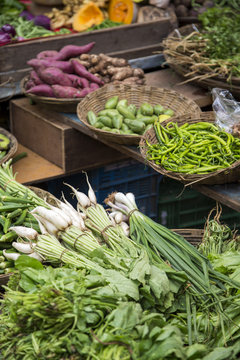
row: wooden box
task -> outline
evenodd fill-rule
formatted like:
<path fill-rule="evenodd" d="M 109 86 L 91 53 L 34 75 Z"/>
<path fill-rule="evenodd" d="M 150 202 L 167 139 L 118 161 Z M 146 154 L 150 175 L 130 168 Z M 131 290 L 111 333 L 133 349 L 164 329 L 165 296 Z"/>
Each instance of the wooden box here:
<path fill-rule="evenodd" d="M 40 51 L 47 50 L 60 50 L 63 46 L 71 44 L 78 45 L 84 45 L 93 41 L 96 43 L 91 52 L 96 54 L 101 53 L 105 53 L 112 56 L 119 56 L 129 60 L 134 58 L 152 55 L 154 51 L 161 50 L 161 42 L 177 25 L 176 15 L 171 13 L 168 17 L 158 20 L 145 23 L 139 23 L 120 26 L 109 29 L 105 29 L 77 34 L 73 34 L 57 36 L 45 37 L 29 41 L 10 44 L 0 47 L 0 84 L 12 78 L 16 84 L 29 72 L 30 68 L 27 64 L 28 60 L 35 57 Z"/>
<path fill-rule="evenodd" d="M 17 138 L 18 142 L 53 163 L 62 168 L 66 172 L 72 172 L 84 169 L 84 170 L 105 165 L 127 157 L 116 150 L 111 149 L 107 146 L 73 128 L 69 125 L 65 124 L 59 119 L 60 117 L 57 113 L 50 111 L 39 105 L 30 105 L 29 101 L 26 97 L 10 101 L 10 128 L 12 133 Z"/>

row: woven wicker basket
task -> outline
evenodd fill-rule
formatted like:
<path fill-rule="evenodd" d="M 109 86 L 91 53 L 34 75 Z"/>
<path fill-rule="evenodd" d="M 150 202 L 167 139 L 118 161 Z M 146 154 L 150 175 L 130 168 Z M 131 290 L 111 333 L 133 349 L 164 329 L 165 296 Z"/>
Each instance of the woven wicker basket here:
<path fill-rule="evenodd" d="M 97 129 L 89 124 L 87 120 L 87 113 L 91 110 L 97 113 L 103 109 L 106 102 L 110 97 L 118 95 L 120 99 L 127 99 L 129 103 L 135 104 L 138 108 L 143 102 L 148 102 L 153 105 L 160 104 L 164 107 L 170 108 L 180 116 L 187 113 L 198 114 L 202 113 L 199 107 L 195 102 L 181 94 L 178 93 L 172 90 L 161 88 L 146 86 L 133 86 L 121 84 L 117 85 L 109 84 L 94 92 L 87 95 L 78 105 L 77 110 L 77 114 L 80 120 L 90 129 L 91 129 L 97 138 L 120 144 L 133 145 L 137 145 L 141 139 L 141 135 L 132 135 L 114 134 L 110 132 L 99 129 Z"/>
<path fill-rule="evenodd" d="M 70 99 L 55 98 L 49 97 L 39 96 L 29 93 L 26 92 L 26 90 L 25 86 L 30 76 L 26 76 L 21 80 L 20 84 L 21 92 L 26 96 L 31 99 L 32 103 L 42 104 L 51 110 L 58 112 L 67 112 L 76 113 L 77 106 L 78 104 L 81 100 L 80 98 Z"/>
<path fill-rule="evenodd" d="M 231 84 L 227 82 L 227 78 L 216 76 L 210 78 L 204 79 L 195 79 L 195 77 L 199 75 L 204 74 L 203 72 L 199 73 L 195 73 L 191 76 L 186 76 L 192 70 L 188 66 L 180 64 L 176 58 L 172 56 L 163 51 L 164 56 L 169 66 L 177 73 L 183 77 L 183 81 L 186 80 L 191 80 L 191 82 L 195 83 L 200 86 L 207 89 L 216 87 L 228 90 L 235 96 L 240 96 L 240 78 L 232 76 L 231 79 Z M 179 38 L 179 34 L 183 36 L 186 36 L 195 31 L 195 24 L 189 24 L 176 29 L 169 34 L 167 38 L 175 38 L 173 37 Z M 196 27 L 199 29 L 200 25 L 196 23 Z"/>
<path fill-rule="evenodd" d="M 18 143 L 16 138 L 9 132 L 3 128 L 0 128 L 0 134 L 1 134 L 5 135 L 9 140 L 10 138 L 10 144 L 9 149 L 6 154 L 0 161 L 0 165 L 8 160 L 13 157 L 16 152 L 18 147 Z"/>
<path fill-rule="evenodd" d="M 240 180 L 240 160 L 233 163 L 230 167 L 223 169 L 207 174 L 203 175 L 195 174 L 186 174 L 168 171 L 162 167 L 156 164 L 152 161 L 148 161 L 146 154 L 147 149 L 146 140 L 151 144 L 155 144 L 158 143 L 154 129 L 149 129 L 144 135 L 140 142 L 140 150 L 143 157 L 150 166 L 160 173 L 167 176 L 180 181 L 186 184 L 209 184 L 207 185 L 220 184 L 231 183 Z M 162 122 L 162 125 L 165 126 L 169 121 L 176 122 L 180 126 L 187 122 L 190 123 L 195 123 L 201 121 L 209 122 L 214 123 L 215 119 L 214 112 L 204 112 L 197 116 L 191 115 L 184 115 L 180 117 L 175 117 Z"/>
<path fill-rule="evenodd" d="M 33 191 L 41 198 L 45 200 L 50 204 L 54 206 L 57 206 L 59 200 L 50 193 L 44 190 L 33 186 L 29 186 L 28 188 Z M 11 275 L 11 273 L 7 274 L 1 274 L 0 277 L 0 286 L 2 285 L 6 285 Z"/>
<path fill-rule="evenodd" d="M 173 231 L 180 235 L 184 237 L 188 242 L 197 247 L 202 241 L 204 233 L 204 230 L 202 229 L 193 229 L 189 228 L 191 229 L 172 229 L 172 231 Z"/>

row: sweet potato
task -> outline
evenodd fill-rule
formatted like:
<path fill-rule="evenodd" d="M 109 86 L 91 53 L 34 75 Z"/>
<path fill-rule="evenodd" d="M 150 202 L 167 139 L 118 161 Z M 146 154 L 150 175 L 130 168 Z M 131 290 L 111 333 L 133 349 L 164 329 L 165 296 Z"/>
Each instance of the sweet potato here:
<path fill-rule="evenodd" d="M 30 73 L 30 79 L 35 83 L 33 84 L 38 85 L 43 84 L 43 82 L 39 77 L 36 71 L 32 70 Z"/>
<path fill-rule="evenodd" d="M 83 79 L 78 76 L 73 74 L 67 74 L 68 78 L 70 79 L 72 83 L 72 87 L 79 88 L 77 87 L 82 87 L 82 83 L 81 80 Z"/>
<path fill-rule="evenodd" d="M 97 90 L 99 87 L 99 85 L 95 83 L 90 83 L 90 89 Z"/>
<path fill-rule="evenodd" d="M 49 67 L 42 70 L 41 68 L 38 72 L 40 78 L 43 82 L 47 84 L 52 85 L 58 84 L 64 86 L 72 86 L 72 82 L 68 77 L 63 71 L 57 68 L 53 67 Z"/>
<path fill-rule="evenodd" d="M 81 77 L 81 83 L 83 88 L 88 88 L 89 86 L 89 81 L 85 78 Z"/>
<path fill-rule="evenodd" d="M 37 59 L 42 59 L 53 58 L 57 56 L 58 56 L 58 51 L 52 50 L 44 50 L 46 51 L 42 51 L 37 55 Z"/>
<path fill-rule="evenodd" d="M 57 98 L 74 98 L 83 97 L 81 96 L 80 96 L 82 90 L 74 88 L 74 87 L 69 86 L 53 85 L 52 88 L 54 93 Z"/>
<path fill-rule="evenodd" d="M 52 86 L 50 86 L 46 84 L 40 84 L 42 85 L 37 85 L 33 87 L 26 91 L 28 93 L 34 94 L 34 95 L 50 97 L 54 97 L 54 93 L 51 87 Z"/>
<path fill-rule="evenodd" d="M 74 72 L 80 76 L 85 78 L 92 82 L 94 82 L 101 86 L 102 84 L 103 86 L 103 81 L 94 75 L 87 71 L 85 67 L 77 60 L 75 59 L 71 59 L 70 61 L 73 66 Z"/>
<path fill-rule="evenodd" d="M 27 62 L 27 64 L 33 67 L 36 71 L 41 67 L 55 67 L 61 70 L 66 73 L 73 73 L 73 64 L 72 66 L 71 62 L 65 61 L 56 61 L 51 58 L 47 58 L 49 59 L 32 59 Z"/>
<path fill-rule="evenodd" d="M 31 79 L 27 81 L 25 85 L 25 89 L 28 90 L 34 87 L 35 85 L 34 81 Z"/>
<path fill-rule="evenodd" d="M 95 44 L 95 42 L 92 42 L 82 46 L 71 45 L 67 45 L 63 47 L 55 58 L 55 60 L 67 60 L 74 57 L 77 57 L 84 53 L 88 53 L 93 47 Z"/>

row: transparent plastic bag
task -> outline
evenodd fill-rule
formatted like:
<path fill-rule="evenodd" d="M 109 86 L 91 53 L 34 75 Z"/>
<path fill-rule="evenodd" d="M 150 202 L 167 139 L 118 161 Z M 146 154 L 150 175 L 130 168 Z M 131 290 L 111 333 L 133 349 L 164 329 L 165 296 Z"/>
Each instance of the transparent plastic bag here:
<path fill-rule="evenodd" d="M 216 88 L 212 89 L 213 103 L 212 107 L 215 114 L 216 120 L 216 124 L 222 129 L 229 133 L 233 133 L 235 127 L 240 127 L 240 102 L 236 101 L 230 92 L 227 90 Z"/>
<path fill-rule="evenodd" d="M 167 8 L 170 2 L 170 0 L 149 0 L 149 4 L 160 8 L 164 8 L 163 9 Z"/>

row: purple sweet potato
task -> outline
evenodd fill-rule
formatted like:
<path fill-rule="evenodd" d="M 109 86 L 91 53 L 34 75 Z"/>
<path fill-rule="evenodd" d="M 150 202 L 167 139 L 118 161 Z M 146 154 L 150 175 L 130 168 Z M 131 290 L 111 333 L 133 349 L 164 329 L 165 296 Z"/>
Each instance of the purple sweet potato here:
<path fill-rule="evenodd" d="M 71 62 L 73 66 L 74 72 L 80 76 L 85 78 L 92 82 L 94 82 L 100 85 L 100 86 L 104 84 L 102 80 L 86 70 L 86 69 L 79 61 L 75 59 L 71 59 L 70 62 Z"/>
<path fill-rule="evenodd" d="M 89 88 L 89 82 L 86 78 L 82 77 L 81 78 L 81 83 L 83 88 Z"/>
<path fill-rule="evenodd" d="M 41 67 L 55 67 L 61 70 L 66 73 L 73 73 L 73 64 L 72 66 L 71 62 L 65 61 L 56 61 L 52 59 L 54 58 L 49 58 L 47 59 L 32 59 L 27 62 L 27 64 L 31 66 L 36 70 L 40 68 Z"/>
<path fill-rule="evenodd" d="M 38 71 L 39 76 L 42 81 L 47 84 L 52 85 L 59 84 L 57 85 L 68 86 L 72 86 L 72 82 L 68 77 L 68 75 L 58 68 L 52 67 L 47 67 L 49 68 L 42 69 Z"/>
<path fill-rule="evenodd" d="M 79 89 L 77 89 L 73 87 L 69 86 L 53 85 L 52 88 L 54 93 L 57 98 L 77 98 L 82 96 L 80 96 L 81 90 Z"/>
<path fill-rule="evenodd" d="M 58 51 L 52 50 L 44 50 L 46 51 L 42 51 L 37 55 L 37 59 L 43 59 L 54 58 L 59 55 Z"/>
<path fill-rule="evenodd" d="M 88 53 L 93 47 L 95 44 L 95 42 L 92 42 L 82 46 L 71 45 L 67 45 L 62 48 L 59 52 L 57 56 L 56 54 L 55 60 L 67 60 L 74 57 L 77 57 L 84 53 Z"/>
<path fill-rule="evenodd" d="M 25 86 L 25 89 L 28 90 L 34 87 L 35 85 L 34 81 L 31 79 L 29 79 L 24 86 Z"/>
<path fill-rule="evenodd" d="M 40 78 L 35 70 L 32 70 L 30 73 L 30 79 L 35 83 L 33 84 L 38 85 L 43 84 L 43 82 Z"/>
<path fill-rule="evenodd" d="M 95 83 L 91 82 L 93 83 L 90 83 L 90 89 L 93 89 L 93 91 L 99 89 L 99 85 Z"/>
<path fill-rule="evenodd" d="M 53 97 L 55 96 L 53 91 L 51 87 L 52 86 L 50 86 L 46 84 L 42 84 L 40 85 L 36 85 L 25 92 L 40 96 Z"/>
<path fill-rule="evenodd" d="M 82 84 L 81 79 L 83 79 L 78 76 L 73 74 L 67 74 L 68 78 L 70 79 L 72 83 L 72 87 L 79 88 L 77 87 L 82 87 Z"/>

